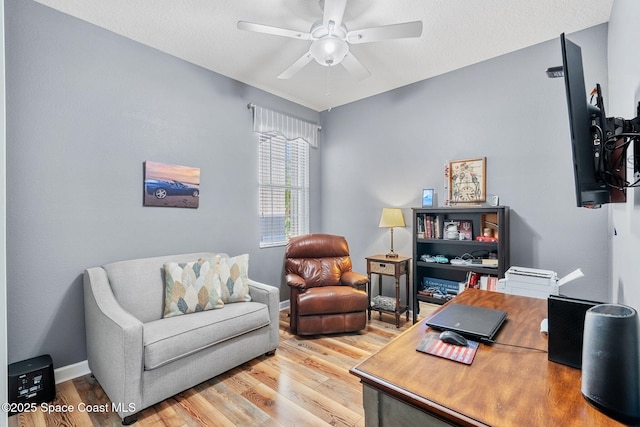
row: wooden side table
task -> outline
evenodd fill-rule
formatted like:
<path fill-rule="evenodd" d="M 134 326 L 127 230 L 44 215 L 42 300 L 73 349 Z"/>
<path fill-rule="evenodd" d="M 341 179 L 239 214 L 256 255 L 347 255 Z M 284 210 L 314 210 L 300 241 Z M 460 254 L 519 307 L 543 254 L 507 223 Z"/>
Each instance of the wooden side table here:
<path fill-rule="evenodd" d="M 366 257 L 367 263 L 367 273 L 369 280 L 367 287 L 367 293 L 369 297 L 368 319 L 371 320 L 371 310 L 378 311 L 381 319 L 382 312 L 394 313 L 396 321 L 396 327 L 399 328 L 400 317 L 402 313 L 406 313 L 406 320 L 409 321 L 409 272 L 411 257 L 400 256 L 393 258 L 382 255 L 374 255 Z M 393 307 L 377 305 L 372 306 L 372 274 L 378 274 L 378 291 L 379 297 L 382 292 L 382 276 L 388 276 L 395 277 L 395 299 Z M 404 274 L 406 278 L 406 301 L 405 305 L 401 305 L 400 296 L 400 277 Z"/>

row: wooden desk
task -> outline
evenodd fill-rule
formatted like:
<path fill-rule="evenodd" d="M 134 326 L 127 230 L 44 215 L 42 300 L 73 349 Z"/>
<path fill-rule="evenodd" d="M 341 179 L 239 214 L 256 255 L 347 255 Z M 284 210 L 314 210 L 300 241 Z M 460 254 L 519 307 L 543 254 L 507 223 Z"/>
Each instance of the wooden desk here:
<path fill-rule="evenodd" d="M 384 255 L 374 255 L 366 257 L 367 263 L 367 272 L 369 280 L 367 287 L 367 291 L 369 299 L 368 318 L 370 320 L 372 310 L 379 312 L 380 318 L 382 312 L 394 313 L 397 327 L 398 329 L 401 313 L 406 313 L 406 320 L 409 321 L 409 273 L 411 257 L 402 256 L 394 257 L 387 257 Z M 372 274 L 378 274 L 378 294 L 382 295 L 382 275 L 391 276 L 395 278 L 395 309 L 389 309 L 371 305 L 372 299 Z M 406 304 L 401 306 L 400 293 L 400 277 L 405 274 L 406 282 Z"/>
<path fill-rule="evenodd" d="M 351 369 L 351 373 L 359 377 L 363 386 L 366 426 L 391 425 L 447 425 L 478 426 L 622 426 L 618 422 L 606 416 L 586 402 L 580 391 L 581 371 L 567 366 L 548 361 L 546 336 L 539 332 L 540 321 L 547 316 L 546 300 L 471 289 L 467 289 L 448 304 L 455 303 L 502 309 L 508 312 L 507 320 L 495 337 L 496 342 L 536 348 L 546 352 L 495 344 L 491 345 L 481 344 L 471 366 L 419 352 L 414 350 L 427 331 L 424 319 L 403 333 L 378 352 Z"/>

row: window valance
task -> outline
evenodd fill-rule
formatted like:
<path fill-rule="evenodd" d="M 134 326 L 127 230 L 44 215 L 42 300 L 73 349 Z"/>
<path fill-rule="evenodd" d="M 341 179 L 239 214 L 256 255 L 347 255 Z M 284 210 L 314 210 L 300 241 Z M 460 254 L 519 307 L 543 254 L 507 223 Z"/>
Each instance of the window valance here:
<path fill-rule="evenodd" d="M 253 104 L 249 104 L 247 107 L 253 110 L 253 131 L 257 133 L 274 134 L 274 133 L 282 136 L 288 140 L 302 139 L 314 148 L 318 148 L 318 132 L 320 128 L 317 124 L 308 122 L 270 109 Z"/>

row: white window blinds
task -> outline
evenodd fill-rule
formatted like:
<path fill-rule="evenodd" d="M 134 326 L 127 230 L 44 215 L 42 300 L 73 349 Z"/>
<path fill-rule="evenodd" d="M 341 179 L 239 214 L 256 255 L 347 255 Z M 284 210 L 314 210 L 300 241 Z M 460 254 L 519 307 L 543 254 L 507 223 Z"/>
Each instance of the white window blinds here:
<path fill-rule="evenodd" d="M 268 110 L 260 107 L 254 107 L 254 130 L 257 134 L 259 143 L 259 160 L 258 164 L 259 192 L 260 247 L 285 245 L 289 238 L 309 232 L 309 144 L 307 138 L 312 137 L 317 144 L 317 126 L 276 112 L 268 118 Z M 259 108 L 261 117 L 256 116 Z M 262 123 L 256 126 L 257 121 Z M 313 132 L 307 133 L 311 128 Z"/>

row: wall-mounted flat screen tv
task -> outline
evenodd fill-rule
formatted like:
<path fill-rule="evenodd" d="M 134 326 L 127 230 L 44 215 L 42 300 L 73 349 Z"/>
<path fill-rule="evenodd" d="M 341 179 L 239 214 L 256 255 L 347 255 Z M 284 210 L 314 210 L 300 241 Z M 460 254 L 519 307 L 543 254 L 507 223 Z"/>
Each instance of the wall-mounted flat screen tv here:
<path fill-rule="evenodd" d="M 597 207 L 610 201 L 610 193 L 608 184 L 602 179 L 603 168 L 602 139 L 596 129 L 602 129 L 603 111 L 587 102 L 581 48 L 569 40 L 562 33 L 561 38 L 563 65 L 563 70 L 570 125 L 576 200 L 578 207 Z"/>

